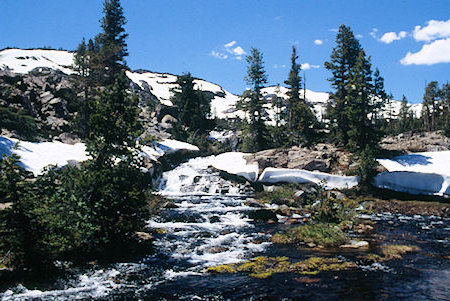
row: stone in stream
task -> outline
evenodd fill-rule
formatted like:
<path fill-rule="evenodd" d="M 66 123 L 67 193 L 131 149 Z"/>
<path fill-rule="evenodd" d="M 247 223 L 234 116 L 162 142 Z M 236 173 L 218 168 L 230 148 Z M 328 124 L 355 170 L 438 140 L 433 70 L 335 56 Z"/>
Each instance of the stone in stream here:
<path fill-rule="evenodd" d="M 249 218 L 259 222 L 267 222 L 270 220 L 275 221 L 279 220 L 278 219 L 276 215 L 273 211 L 266 209 L 261 209 L 253 211 L 252 211 L 248 213 L 248 216 Z"/>
<path fill-rule="evenodd" d="M 353 249 L 367 248 L 369 247 L 369 243 L 366 241 L 361 241 L 351 240 L 349 244 L 345 244 L 340 246 L 340 248 Z"/>

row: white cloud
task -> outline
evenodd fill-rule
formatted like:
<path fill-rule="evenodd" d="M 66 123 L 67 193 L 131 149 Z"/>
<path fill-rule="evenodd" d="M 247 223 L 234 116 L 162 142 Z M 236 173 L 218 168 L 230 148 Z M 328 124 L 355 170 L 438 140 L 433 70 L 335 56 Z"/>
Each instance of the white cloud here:
<path fill-rule="evenodd" d="M 246 54 L 246 53 L 242 47 L 238 46 L 236 47 L 231 50 L 233 54 L 238 55 L 236 56 L 241 56 Z"/>
<path fill-rule="evenodd" d="M 224 45 L 225 48 L 230 48 L 234 46 L 237 42 L 236 41 L 232 41 Z"/>
<path fill-rule="evenodd" d="M 334 28 L 330 29 L 327 31 L 334 32 L 338 32 L 338 29 Z"/>
<path fill-rule="evenodd" d="M 302 64 L 301 65 L 301 69 L 303 70 L 307 70 L 312 69 L 310 68 L 317 69 L 321 67 L 318 65 L 312 65 L 308 63 L 304 63 Z"/>
<path fill-rule="evenodd" d="M 211 50 L 210 55 L 218 59 L 225 60 L 229 58 L 233 58 L 237 60 L 242 60 L 242 57 L 247 54 L 244 49 L 240 46 L 233 47 L 238 43 L 234 40 L 226 44 L 224 44 L 222 48 L 218 50 Z"/>
<path fill-rule="evenodd" d="M 314 40 L 314 44 L 318 45 L 322 45 L 323 43 L 323 41 L 319 39 L 315 39 L 317 40 Z"/>
<path fill-rule="evenodd" d="M 228 55 L 218 52 L 214 50 L 212 50 L 210 54 L 212 56 L 218 59 L 219 59 L 223 60 L 228 58 Z"/>
<path fill-rule="evenodd" d="M 378 30 L 377 28 L 373 28 L 371 32 L 369 33 L 373 38 L 377 38 L 377 34 Z"/>
<path fill-rule="evenodd" d="M 406 56 L 399 62 L 404 65 L 413 65 L 411 64 L 420 65 L 431 65 L 439 63 L 450 63 L 450 38 L 445 39 L 437 40 L 429 44 L 424 45 L 421 50 L 415 53 L 408 52 Z"/>
<path fill-rule="evenodd" d="M 406 31 L 402 31 L 398 33 L 398 34 L 394 32 L 388 32 L 383 35 L 380 39 L 381 42 L 388 44 L 392 43 L 394 41 L 402 39 L 406 37 L 407 36 L 407 32 Z"/>
<path fill-rule="evenodd" d="M 274 64 L 273 68 L 275 69 L 282 68 L 282 69 L 286 68 L 286 65 L 283 64 L 283 65 Z"/>
<path fill-rule="evenodd" d="M 418 26 L 420 25 L 416 26 L 414 30 L 413 35 L 416 41 L 424 41 L 428 42 L 437 39 L 442 38 L 446 38 L 450 37 L 450 19 L 446 21 L 440 21 L 432 20 L 428 21 L 428 25 L 424 27 Z"/>
<path fill-rule="evenodd" d="M 357 34 L 356 37 L 357 38 L 359 39 L 363 38 L 363 35 L 361 34 Z"/>

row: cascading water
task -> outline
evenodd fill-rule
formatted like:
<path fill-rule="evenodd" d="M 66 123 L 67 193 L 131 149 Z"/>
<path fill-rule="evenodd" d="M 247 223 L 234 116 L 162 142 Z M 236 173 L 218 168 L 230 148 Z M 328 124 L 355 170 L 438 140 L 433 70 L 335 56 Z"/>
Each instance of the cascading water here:
<path fill-rule="evenodd" d="M 202 267 L 237 262 L 254 253 L 263 251 L 268 242 L 267 235 L 255 232 L 254 227 L 246 216 L 246 212 L 254 209 L 243 204 L 245 200 L 243 192 L 246 187 L 242 185 L 236 185 L 221 178 L 218 172 L 209 167 L 214 156 L 210 157 L 193 159 L 168 172 L 164 173 L 160 193 L 173 199 L 176 208 L 167 210 L 157 217 L 148 222 L 148 226 L 152 228 L 163 228 L 168 234 L 155 243 L 173 259 L 184 260 L 191 266 L 191 270 L 197 271 Z"/>
<path fill-rule="evenodd" d="M 213 275 L 206 272 L 206 267 L 236 262 L 256 256 L 288 256 L 292 261 L 304 259 L 309 256 L 336 256 L 325 250 L 321 251 L 290 246 L 279 246 L 269 243 L 269 234 L 284 229 L 282 224 L 257 224 L 248 218 L 248 213 L 255 209 L 246 205 L 248 187 L 222 179 L 217 171 L 209 167 L 214 157 L 192 159 L 163 174 L 159 193 L 172 200 L 170 205 L 146 223 L 155 234 L 154 250 L 148 250 L 148 254 L 129 262 L 90 266 L 65 270 L 65 275 L 21 284 L 0 284 L 0 300 L 113 300 L 134 299 L 141 300 L 236 300 L 357 299 L 399 299 L 448 300 L 450 275 L 449 247 L 450 219 L 432 216 L 389 214 L 359 215 L 363 219 L 373 220 L 377 237 L 370 240 L 371 247 L 383 244 L 416 244 L 423 250 L 416 254 L 407 255 L 409 259 L 364 265 L 359 258 L 368 253 L 356 251 L 337 253 L 342 257 L 357 263 L 358 269 L 342 272 L 325 272 L 312 278 L 297 274 L 283 273 L 274 275 L 271 279 L 255 279 L 241 273 Z"/>

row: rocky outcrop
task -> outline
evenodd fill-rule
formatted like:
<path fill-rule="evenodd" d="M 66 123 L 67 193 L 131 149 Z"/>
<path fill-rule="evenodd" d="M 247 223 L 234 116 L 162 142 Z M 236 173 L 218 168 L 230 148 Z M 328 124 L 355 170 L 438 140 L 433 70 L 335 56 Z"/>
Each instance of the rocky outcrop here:
<path fill-rule="evenodd" d="M 392 151 L 397 151 L 403 153 L 427 152 L 434 151 L 446 151 L 450 150 L 450 138 L 444 136 L 440 130 L 435 132 L 428 132 L 418 133 L 408 132 L 400 134 L 396 136 L 390 136 L 383 139 L 380 143 L 380 147 L 387 150 Z"/>
<path fill-rule="evenodd" d="M 54 69 L 46 68 L 38 68 L 26 74 L 17 74 L 6 69 L 0 71 L 0 106 L 9 108 L 15 112 L 22 112 L 34 118 L 41 136 L 49 138 L 55 138 L 63 141 L 68 139 L 67 136 L 58 136 L 64 133 L 74 133 L 71 123 L 79 107 L 79 102 L 83 101 L 82 92 L 77 93 L 75 77 Z M 148 90 L 143 89 L 130 81 L 130 89 L 139 96 L 141 111 L 140 118 L 143 124 L 146 135 L 150 135 L 159 139 L 164 139 L 170 136 L 167 132 L 176 117 L 176 107 L 168 108 L 161 107 L 152 114 L 159 100 Z M 17 136 L 16 133 L 8 133 L 5 128 L 0 131 L 9 136 Z M 166 117 L 166 124 L 158 125 L 161 121 L 167 115 L 175 118 Z"/>
<path fill-rule="evenodd" d="M 76 96 L 74 89 L 74 80 L 62 72 L 51 69 L 40 68 L 40 71 L 36 70 L 25 75 L 18 75 L 5 70 L 0 71 L 0 105 L 4 107 L 8 107 L 16 111 L 21 111 L 33 117 L 38 127 L 43 131 L 61 133 L 70 129 L 69 124 L 70 117 L 73 112 L 72 101 Z"/>
<path fill-rule="evenodd" d="M 245 158 L 248 164 L 257 162 L 261 171 L 268 167 L 298 169 L 302 169 L 312 171 L 318 171 L 330 173 L 341 174 L 348 169 L 354 163 L 350 153 L 331 144 L 320 143 L 310 148 L 296 146 L 286 149 L 271 149 L 258 152 L 254 154 L 248 154 Z"/>

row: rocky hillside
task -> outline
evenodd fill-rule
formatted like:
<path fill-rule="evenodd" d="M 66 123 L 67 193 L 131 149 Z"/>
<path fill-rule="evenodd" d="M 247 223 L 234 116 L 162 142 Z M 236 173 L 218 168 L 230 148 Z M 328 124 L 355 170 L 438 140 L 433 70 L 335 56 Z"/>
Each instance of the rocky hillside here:
<path fill-rule="evenodd" d="M 68 51 L 37 49 L 26 50 L 20 49 L 5 49 L 0 52 L 0 88 L 11 90 L 5 95 L 1 95 L 0 104 L 24 110 L 36 119 L 39 127 L 44 128 L 53 135 L 69 130 L 68 122 L 73 116 L 76 96 L 73 90 L 74 82 L 70 75 L 73 73 L 72 67 L 74 54 Z M 175 111 L 170 109 L 172 105 L 170 100 L 171 90 L 174 86 L 178 76 L 165 73 L 159 73 L 142 70 L 127 71 L 127 76 L 132 80 L 131 89 L 140 96 L 143 112 L 142 117 L 148 134 L 163 138 L 167 138 L 166 130 L 171 127 L 170 122 L 173 122 L 176 115 Z M 225 90 L 218 85 L 201 79 L 195 79 L 196 87 L 209 94 L 211 101 L 212 114 L 220 119 L 243 117 L 243 112 L 236 109 L 236 103 L 240 97 Z M 307 90 L 302 91 L 318 118 L 322 120 L 329 98 L 329 93 Z M 283 87 L 266 87 L 262 91 L 267 101 L 265 106 L 267 114 L 273 120 L 274 111 L 272 107 L 272 100 L 276 96 L 286 98 L 287 89 Z M 400 108 L 400 102 L 394 101 L 390 109 L 394 116 Z M 421 109 L 421 105 L 412 105 L 413 111 L 419 116 Z M 159 105 L 158 109 L 154 113 L 154 109 Z"/>

